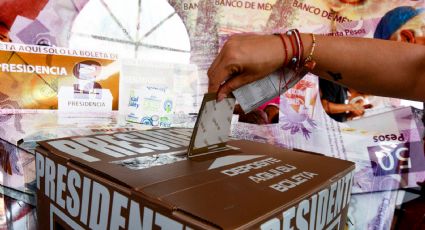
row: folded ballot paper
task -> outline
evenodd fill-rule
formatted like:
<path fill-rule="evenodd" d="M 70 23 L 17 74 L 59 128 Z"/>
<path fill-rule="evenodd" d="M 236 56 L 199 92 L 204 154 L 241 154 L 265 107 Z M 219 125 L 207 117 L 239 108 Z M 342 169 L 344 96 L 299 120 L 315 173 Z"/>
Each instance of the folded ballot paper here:
<path fill-rule="evenodd" d="M 226 98 L 217 104 L 215 94 L 206 94 L 201 105 L 199 116 L 195 125 L 188 149 L 188 156 L 191 157 L 201 154 L 207 154 L 213 151 L 221 151 L 226 147 L 226 143 L 229 139 L 231 120 L 232 122 L 232 116 L 235 105 L 235 98 Z"/>
<path fill-rule="evenodd" d="M 288 68 L 284 68 L 274 72 L 270 74 L 266 77 L 243 86 L 233 91 L 233 95 L 235 96 L 244 112 L 248 113 L 255 109 L 274 98 L 284 93 L 295 85 L 301 80 L 302 76 L 295 73 L 295 71 Z"/>
<path fill-rule="evenodd" d="M 352 162 L 331 158 L 316 154 L 293 151 L 255 142 L 229 139 L 230 123 L 228 119 L 233 112 L 234 98 L 229 98 L 217 103 L 213 95 L 205 95 L 195 129 L 171 128 L 69 137 L 39 142 L 36 152 L 38 219 L 40 228 L 95 229 L 284 229 L 302 228 L 319 229 L 344 229 L 350 200 L 354 166 Z"/>

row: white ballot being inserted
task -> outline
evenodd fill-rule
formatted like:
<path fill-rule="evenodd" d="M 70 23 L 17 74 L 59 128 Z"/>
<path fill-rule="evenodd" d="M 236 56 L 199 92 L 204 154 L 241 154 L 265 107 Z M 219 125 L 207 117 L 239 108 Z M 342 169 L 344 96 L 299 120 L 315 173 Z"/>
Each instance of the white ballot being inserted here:
<path fill-rule="evenodd" d="M 305 74 L 296 74 L 294 70 L 286 68 L 285 69 L 276 71 L 261 79 L 253 82 L 249 84 L 243 86 L 233 91 L 233 94 L 238 102 L 245 113 L 251 112 L 253 110 L 257 108 L 266 102 L 276 97 L 285 92 L 296 84 Z"/>
<path fill-rule="evenodd" d="M 213 92 L 205 95 L 204 96 L 198 116 L 190 142 L 187 155 L 191 157 L 219 151 L 227 150 L 226 143 L 229 139 L 233 111 L 235 106 L 235 98 L 226 98 L 219 102 L 216 101 L 216 96 Z"/>

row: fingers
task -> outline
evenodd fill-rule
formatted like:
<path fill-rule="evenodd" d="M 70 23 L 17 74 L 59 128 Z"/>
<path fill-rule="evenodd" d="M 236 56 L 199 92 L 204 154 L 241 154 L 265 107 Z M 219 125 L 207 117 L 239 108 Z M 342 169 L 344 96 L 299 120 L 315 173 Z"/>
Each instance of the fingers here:
<path fill-rule="evenodd" d="M 233 91 L 244 85 L 252 82 L 256 80 L 255 76 L 251 75 L 242 74 L 234 77 L 230 79 L 220 86 L 218 91 L 217 94 L 217 100 L 218 102 L 222 100 L 226 97 Z"/>
<path fill-rule="evenodd" d="M 221 77 L 217 77 L 217 75 L 221 76 L 226 74 L 223 70 L 223 68 L 218 67 L 220 66 L 219 63 L 221 62 L 221 58 L 219 55 L 214 61 L 207 73 L 208 77 L 208 92 L 217 92 L 219 87 L 220 87 L 221 82 L 219 78 L 223 78 Z"/>
<path fill-rule="evenodd" d="M 220 65 L 219 65 L 212 71 L 213 72 L 208 74 L 209 81 L 208 88 L 208 92 L 217 92 L 220 87 L 222 83 L 230 77 L 230 73 L 227 69 Z"/>
<path fill-rule="evenodd" d="M 217 92 L 222 82 L 228 78 L 229 76 L 229 72 L 225 69 L 226 64 L 224 59 L 226 59 L 224 55 L 223 54 L 225 51 L 224 47 L 219 54 L 217 56 L 213 62 L 208 70 L 207 74 L 209 79 L 208 84 L 209 82 L 208 88 L 208 92 Z"/>
<path fill-rule="evenodd" d="M 237 54 L 236 47 L 233 42 L 240 36 L 233 35 L 233 36 L 229 38 L 211 65 L 207 73 L 209 80 L 208 92 L 216 92 L 219 88 L 222 83 L 231 77 L 231 75 L 239 71 L 238 65 L 232 62 L 240 60 Z"/>
<path fill-rule="evenodd" d="M 221 61 L 222 57 L 222 53 L 224 52 L 219 52 L 219 53 L 214 60 L 210 66 L 207 73 L 208 77 L 212 76 L 214 73 L 214 71 Z"/>
<path fill-rule="evenodd" d="M 236 58 L 232 58 L 228 51 L 224 51 L 218 56 L 218 60 L 216 59 L 208 71 L 209 84 L 208 89 L 209 92 L 217 92 L 217 91 L 223 83 L 232 77 L 237 75 L 242 72 L 241 71 L 242 67 L 240 65 L 236 64 Z"/>

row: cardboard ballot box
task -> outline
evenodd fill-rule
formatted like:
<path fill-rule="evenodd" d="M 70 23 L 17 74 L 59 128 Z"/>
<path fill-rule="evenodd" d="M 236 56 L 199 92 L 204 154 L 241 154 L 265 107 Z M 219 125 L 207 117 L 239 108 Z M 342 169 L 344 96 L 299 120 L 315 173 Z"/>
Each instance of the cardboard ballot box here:
<path fill-rule="evenodd" d="M 187 159 L 186 154 L 192 131 L 188 129 L 159 129 L 155 130 L 127 132 L 103 135 L 94 135 L 57 139 L 40 142 L 36 152 L 37 206 L 39 229 L 211 229 L 344 229 L 350 197 L 354 164 L 350 162 L 318 155 L 287 150 L 264 144 L 247 141 L 231 140 L 223 147 L 213 150 L 214 154 L 208 154 Z"/>

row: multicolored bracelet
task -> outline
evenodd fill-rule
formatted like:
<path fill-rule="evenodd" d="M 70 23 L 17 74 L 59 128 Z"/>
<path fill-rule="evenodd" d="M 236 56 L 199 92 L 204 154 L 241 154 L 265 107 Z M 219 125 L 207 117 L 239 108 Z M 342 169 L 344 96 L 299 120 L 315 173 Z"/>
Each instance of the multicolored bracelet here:
<path fill-rule="evenodd" d="M 288 85 L 293 82 L 301 78 L 306 74 L 314 69 L 316 63 L 313 59 L 313 57 L 316 45 L 316 39 L 314 34 L 311 34 L 312 38 L 312 44 L 311 49 L 308 55 L 305 59 L 303 58 L 304 50 L 304 46 L 299 31 L 296 29 L 292 29 L 283 34 L 275 34 L 280 36 L 284 47 L 285 55 L 283 65 L 288 67 L 293 73 L 291 78 L 287 82 L 283 75 L 282 71 L 281 81 L 284 78 L 285 82 L 284 88 L 288 89 Z M 291 46 L 292 50 L 292 58 L 290 58 L 289 63 L 287 63 L 288 57 L 288 48 L 285 41 L 285 36 L 289 39 Z"/>
<path fill-rule="evenodd" d="M 311 49 L 308 55 L 305 59 L 303 58 L 304 48 L 300 33 L 297 29 L 292 29 L 283 34 L 276 34 L 280 35 L 285 51 L 285 58 L 284 65 L 286 65 L 287 58 L 288 52 L 284 36 L 286 35 L 290 41 L 292 50 L 293 56 L 290 60 L 290 66 L 292 70 L 298 71 L 302 68 L 306 68 L 311 71 L 315 66 L 315 62 L 313 59 L 313 55 L 315 50 L 316 44 L 316 39 L 314 34 L 311 34 L 312 40 L 312 44 Z"/>

